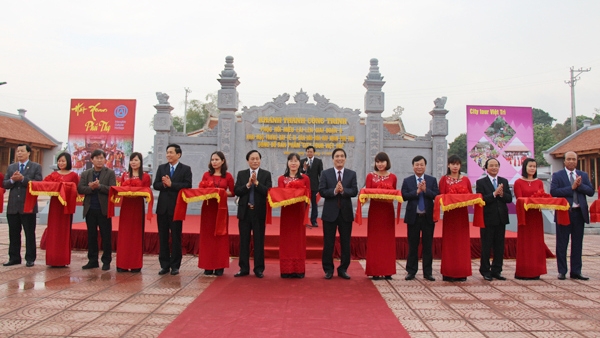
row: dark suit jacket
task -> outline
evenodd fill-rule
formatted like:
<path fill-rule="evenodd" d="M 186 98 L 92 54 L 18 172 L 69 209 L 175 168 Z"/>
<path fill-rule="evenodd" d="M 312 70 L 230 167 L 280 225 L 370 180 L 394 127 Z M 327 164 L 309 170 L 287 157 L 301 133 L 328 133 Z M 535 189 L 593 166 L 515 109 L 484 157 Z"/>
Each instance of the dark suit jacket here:
<path fill-rule="evenodd" d="M 497 175 L 498 185 L 503 184 L 503 197 L 498 196 L 494 197 L 493 193 L 495 190 L 493 185 L 488 176 L 487 175 L 476 181 L 476 192 L 482 194 L 484 202 L 486 203 L 484 207 L 484 223 L 486 227 L 491 226 L 505 225 L 509 223 L 509 218 L 507 204 L 512 202 L 513 197 L 510 189 L 509 182 L 504 178 Z"/>
<path fill-rule="evenodd" d="M 29 181 L 42 181 L 42 169 L 40 165 L 30 160 L 24 170 L 22 174 L 25 177 L 22 181 L 11 183 L 10 178 L 16 171 L 19 171 L 19 161 L 9 165 L 3 181 L 3 187 L 6 189 L 10 189 L 6 214 L 12 214 L 23 213 L 24 204 Z M 33 208 L 33 213 L 38 213 L 37 203 Z"/>
<path fill-rule="evenodd" d="M 573 196 L 574 192 L 571 187 L 572 187 L 571 183 L 566 171 L 563 169 L 553 173 L 551 183 L 550 194 L 555 197 L 565 197 L 571 206 L 573 203 Z M 579 170 L 575 170 L 576 174 L 582 177 L 582 184 L 575 190 L 578 195 L 578 200 L 583 216 L 585 223 L 590 223 L 588 206 L 586 196 L 593 196 L 594 190 L 588 177 L 587 173 Z M 555 222 L 556 220 L 556 212 L 555 214 Z"/>
<path fill-rule="evenodd" d="M 175 208 L 179 191 L 183 189 L 192 187 L 192 172 L 190 167 L 180 162 L 179 161 L 171 179 L 171 187 L 165 187 L 162 182 L 162 177 L 170 174 L 170 164 L 168 163 L 161 164 L 157 169 L 154 180 L 153 187 L 156 190 L 160 191 L 156 212 L 158 214 L 174 215 Z"/>
<path fill-rule="evenodd" d="M 356 173 L 348 168 L 344 168 L 342 183 L 344 190 L 340 197 L 334 194 L 335 188 L 337 184 L 337 174 L 335 168 L 329 168 L 329 169 L 322 171 L 318 190 L 320 194 L 325 200 L 321 217 L 323 221 L 331 222 L 335 222 L 340 212 L 345 222 L 352 222 L 354 219 L 354 213 L 351 198 L 357 196 L 358 192 Z M 341 208 L 338 208 L 338 199 L 341 199 Z"/>
<path fill-rule="evenodd" d="M 322 160 L 314 156 L 313 158 L 312 166 L 308 167 L 306 171 L 304 171 L 304 163 L 308 161 L 308 158 L 302 159 L 300 165 L 301 173 L 305 174 L 309 177 L 311 185 L 311 191 L 316 192 L 318 191 L 320 177 L 323 170 L 323 164 Z"/>
<path fill-rule="evenodd" d="M 259 168 L 257 176 L 258 185 L 254 187 L 254 203 L 255 211 L 262 222 L 266 219 L 266 207 L 268 190 L 272 187 L 272 182 L 271 173 L 265 169 Z M 237 173 L 237 176 L 234 189 L 235 195 L 239 197 L 237 217 L 241 220 L 244 218 L 248 208 L 249 196 L 250 189 L 246 187 L 250 177 L 251 170 L 249 169 L 242 170 Z"/>
<path fill-rule="evenodd" d="M 107 167 L 103 167 L 100 173 L 99 180 L 100 185 L 98 190 L 98 199 L 101 206 L 102 214 L 107 216 L 108 206 L 108 196 L 110 187 L 116 185 L 116 181 L 115 172 Z M 94 168 L 93 168 L 86 170 L 81 174 L 78 186 L 78 193 L 85 195 L 83 205 L 84 206 L 83 215 L 85 217 L 90 208 L 91 200 L 91 195 L 94 191 L 87 184 L 94 181 L 93 176 Z"/>
<path fill-rule="evenodd" d="M 414 174 L 403 179 L 403 183 L 401 189 L 403 200 L 407 202 L 404 220 L 406 224 L 412 224 L 416 223 L 418 202 L 417 185 L 417 180 Z M 433 225 L 433 210 L 435 197 L 439 194 L 439 190 L 436 178 L 425 174 L 423 175 L 426 185 L 426 190 L 424 193 L 424 197 L 426 218 L 429 223 Z"/>

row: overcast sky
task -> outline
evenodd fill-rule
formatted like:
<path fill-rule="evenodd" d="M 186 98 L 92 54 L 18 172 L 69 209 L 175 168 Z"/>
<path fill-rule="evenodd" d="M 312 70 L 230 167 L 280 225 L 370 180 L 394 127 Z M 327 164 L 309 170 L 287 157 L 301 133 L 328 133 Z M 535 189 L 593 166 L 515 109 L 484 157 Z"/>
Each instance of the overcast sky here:
<path fill-rule="evenodd" d="M 169 93 L 174 115 L 183 114 L 184 86 L 193 90 L 189 98 L 203 100 L 207 93 L 216 93 L 220 86 L 216 80 L 223 67 L 226 55 L 231 55 L 241 83 L 238 87 L 241 106 L 262 105 L 282 93 L 294 94 L 302 88 L 311 98 L 314 93 L 322 94 L 341 107 L 363 110 L 365 89 L 362 84 L 369 70 L 369 59 L 377 58 L 385 82 L 385 116 L 392 114 L 395 107 L 404 106 L 402 118 L 408 132 L 423 136 L 427 131 L 435 97 L 448 96 L 449 142 L 466 129 L 466 105 L 529 106 L 547 111 L 561 123 L 570 115 L 569 68 L 592 68 L 591 72 L 583 73 L 576 86 L 576 113 L 591 116 L 600 105 L 600 18 L 600 1 L 399 1 L 256 0 L 252 1 L 105 1 L 98 2 L 66 1 L 3 1 L 1 10 L 0 57 L 0 81 L 9 83 L 0 87 L 0 111 L 16 113 L 19 108 L 27 109 L 27 117 L 65 144 L 67 140 L 70 98 L 121 98 L 137 100 L 135 151 L 150 151 L 154 133 L 149 124 L 155 112 L 156 91 Z"/>

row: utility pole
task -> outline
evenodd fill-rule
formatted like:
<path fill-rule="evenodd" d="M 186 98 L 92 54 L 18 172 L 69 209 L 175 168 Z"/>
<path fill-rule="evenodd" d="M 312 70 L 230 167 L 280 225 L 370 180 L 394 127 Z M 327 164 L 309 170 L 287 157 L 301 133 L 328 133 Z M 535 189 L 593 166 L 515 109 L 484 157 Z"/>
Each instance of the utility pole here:
<path fill-rule="evenodd" d="M 575 104 L 575 86 L 576 82 L 580 79 L 578 76 L 584 72 L 588 72 L 592 69 L 590 68 L 585 69 L 581 68 L 576 70 L 572 66 L 570 69 L 570 80 L 564 82 L 571 87 L 571 133 L 574 133 L 577 129 L 577 124 Z M 573 73 L 577 72 L 577 74 Z"/>
<path fill-rule="evenodd" d="M 191 90 L 187 87 L 184 88 L 185 92 L 185 100 L 184 107 L 183 126 L 183 133 L 186 134 L 187 134 L 186 130 L 187 124 L 187 110 L 188 98 L 188 94 L 191 93 Z"/>

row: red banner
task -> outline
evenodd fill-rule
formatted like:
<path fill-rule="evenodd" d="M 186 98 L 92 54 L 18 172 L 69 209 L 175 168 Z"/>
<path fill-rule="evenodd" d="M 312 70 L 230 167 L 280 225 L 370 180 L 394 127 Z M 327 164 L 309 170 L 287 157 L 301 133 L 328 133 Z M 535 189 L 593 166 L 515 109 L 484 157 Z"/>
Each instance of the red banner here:
<path fill-rule="evenodd" d="M 60 203 L 63 205 L 65 214 L 73 214 L 75 211 L 75 202 L 77 194 L 77 187 L 75 183 L 71 182 L 60 182 L 38 181 L 30 181 L 27 189 L 24 207 L 24 212 L 32 212 L 39 195 L 46 196 L 57 197 Z"/>
<path fill-rule="evenodd" d="M 133 150 L 136 104 L 136 100 L 128 99 L 71 99 L 68 145 L 67 150 L 72 155 L 72 170 L 80 174 L 85 170 L 92 168 L 91 153 L 97 149 L 102 149 L 106 155 L 106 166 L 114 170 L 117 177 L 127 170 L 129 157 Z M 83 196 L 79 196 L 77 200 L 78 205 L 82 204 Z"/>
<path fill-rule="evenodd" d="M 146 217 L 148 220 L 152 220 L 153 197 L 152 189 L 149 187 L 117 186 L 111 186 L 109 191 L 108 206 L 108 217 L 114 217 L 114 207 L 120 205 L 121 198 L 143 197 L 147 203 L 147 210 Z"/>
<path fill-rule="evenodd" d="M 227 194 L 226 190 L 219 188 L 186 188 L 179 191 L 173 218 L 174 221 L 184 221 L 186 217 L 187 207 L 188 203 L 190 203 L 215 199 L 218 206 L 214 236 L 228 235 L 228 217 Z"/>

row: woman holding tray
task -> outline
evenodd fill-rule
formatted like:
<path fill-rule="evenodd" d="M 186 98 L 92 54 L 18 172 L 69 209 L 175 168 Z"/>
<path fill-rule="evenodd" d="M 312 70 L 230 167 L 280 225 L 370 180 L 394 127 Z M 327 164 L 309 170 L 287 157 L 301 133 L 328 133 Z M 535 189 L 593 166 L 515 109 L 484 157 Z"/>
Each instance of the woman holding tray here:
<path fill-rule="evenodd" d="M 201 217 L 199 247 L 199 256 L 198 267 L 204 269 L 204 275 L 211 275 L 222 276 L 225 268 L 229 267 L 229 238 L 228 233 L 221 235 L 215 235 L 217 220 L 218 207 L 219 203 L 214 199 L 203 201 L 201 212 Z M 234 188 L 234 180 L 232 175 L 227 172 L 227 164 L 225 156 L 221 151 L 216 151 L 211 154 L 210 163 L 199 184 L 199 188 L 218 188 L 225 189 L 228 197 L 233 196 Z"/>
<path fill-rule="evenodd" d="M 131 270 L 131 272 L 140 272 L 143 265 L 143 243 L 145 224 L 145 208 L 144 197 L 140 196 L 136 197 L 121 197 L 122 202 L 119 220 L 119 231 L 118 235 L 116 260 L 117 266 L 117 272 L 125 272 Z M 128 186 L 133 187 L 150 187 L 151 183 L 151 179 L 149 175 L 143 172 L 143 158 L 141 153 L 134 152 L 130 155 L 128 172 L 123 173 L 120 179 L 120 186 L 124 187 Z"/>
<path fill-rule="evenodd" d="M 48 226 L 46 232 L 46 264 L 55 267 L 64 267 L 70 264 L 71 260 L 71 238 L 72 214 L 64 214 L 64 207 L 60 202 L 56 196 L 52 196 L 50 203 Z M 53 172 L 44 178 L 44 181 L 57 182 L 73 182 L 76 187 L 79 182 L 79 175 L 72 170 L 71 154 L 64 152 L 58 155 L 57 162 L 58 171 Z"/>
<path fill-rule="evenodd" d="M 304 278 L 305 274 L 306 246 L 306 230 L 304 224 L 304 220 L 307 206 L 305 202 L 298 202 L 293 204 L 288 205 L 281 207 L 280 228 L 280 248 L 279 252 L 280 266 L 281 278 Z M 310 197 L 310 180 L 308 176 L 300 173 L 300 156 L 296 153 L 291 153 L 287 158 L 287 163 L 285 173 L 278 178 L 278 188 L 301 188 L 306 189 L 306 196 Z"/>
<path fill-rule="evenodd" d="M 444 281 L 466 281 L 468 276 L 472 276 L 471 261 L 470 236 L 468 210 L 466 206 L 444 212 L 443 221 L 441 272 Z M 440 180 L 439 186 L 440 194 L 472 194 L 472 187 L 468 177 L 460 175 L 461 161 L 457 155 L 453 155 L 448 158 L 448 164 L 447 175 L 443 176 Z"/>
<path fill-rule="evenodd" d="M 547 273 L 546 262 L 546 246 L 544 241 L 543 220 L 541 210 L 537 209 L 531 209 L 525 212 L 526 218 L 525 225 L 518 225 L 517 238 L 517 246 L 515 278 L 525 280 L 537 280 L 542 275 Z M 545 195 L 543 183 L 537 177 L 537 164 L 535 159 L 527 158 L 522 165 L 522 177 L 516 180 L 514 184 L 514 192 L 516 198 L 531 197 L 535 195 Z"/>
<path fill-rule="evenodd" d="M 395 224 L 394 207 L 393 200 L 371 199 L 368 212 L 368 228 L 366 264 L 366 268 L 365 272 L 367 276 L 372 276 L 373 280 L 388 279 L 392 279 L 392 275 L 396 274 L 396 259 Z M 380 152 L 375 157 L 374 171 L 367 175 L 365 184 L 365 188 L 380 189 L 390 189 L 395 190 L 397 185 L 397 178 L 394 174 L 389 172 L 391 165 L 389 157 L 385 152 Z"/>

